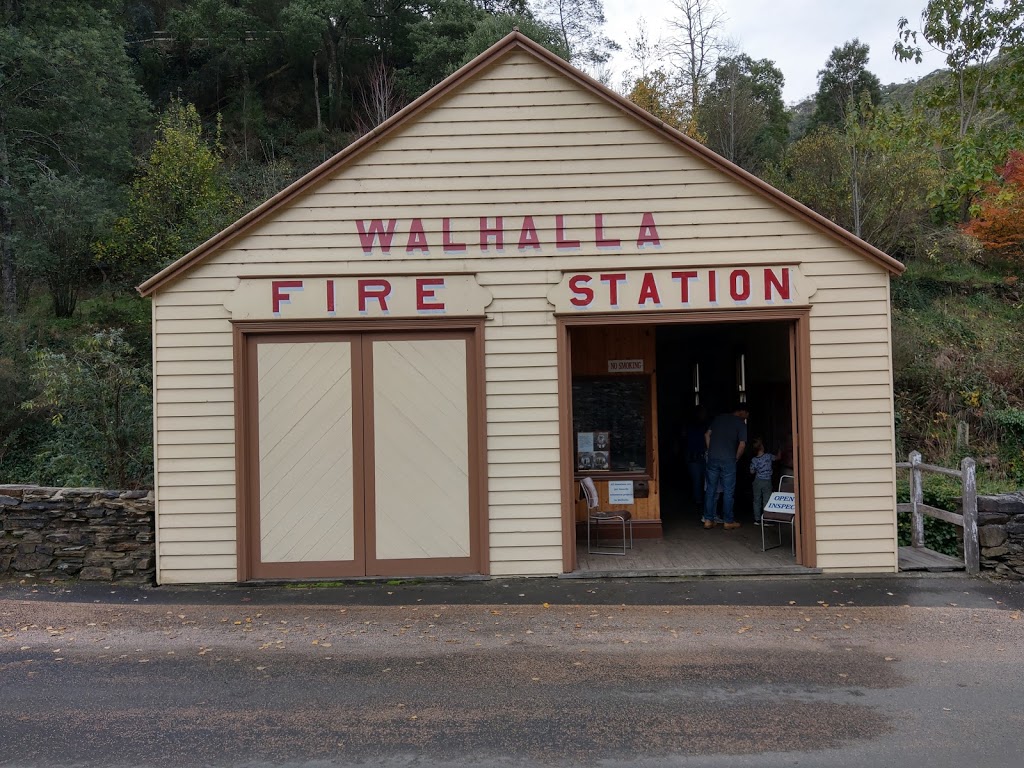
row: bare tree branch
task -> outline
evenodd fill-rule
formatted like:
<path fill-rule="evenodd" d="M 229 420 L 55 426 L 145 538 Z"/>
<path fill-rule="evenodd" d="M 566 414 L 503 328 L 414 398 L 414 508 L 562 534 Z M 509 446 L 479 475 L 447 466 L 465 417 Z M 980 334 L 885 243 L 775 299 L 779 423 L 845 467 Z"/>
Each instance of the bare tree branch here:
<path fill-rule="evenodd" d="M 718 58 L 726 50 L 726 43 L 722 36 L 727 16 L 715 6 L 714 0 L 671 0 L 677 15 L 669 19 L 668 24 L 675 32 L 664 44 L 670 59 L 681 71 L 686 87 L 692 123 L 694 113 L 700 101 L 701 92 L 714 68 Z"/>

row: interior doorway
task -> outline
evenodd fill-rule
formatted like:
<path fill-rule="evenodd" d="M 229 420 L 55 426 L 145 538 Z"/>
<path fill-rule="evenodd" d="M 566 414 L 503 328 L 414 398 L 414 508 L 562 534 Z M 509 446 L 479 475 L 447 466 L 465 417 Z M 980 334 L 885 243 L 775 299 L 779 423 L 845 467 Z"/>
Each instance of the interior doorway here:
<path fill-rule="evenodd" d="M 749 408 L 747 452 L 738 464 L 735 508 L 737 521 L 748 525 L 754 522 L 749 465 L 754 438 L 762 440 L 765 451 L 776 457 L 773 488 L 782 474 L 793 474 L 793 407 L 791 341 L 792 322 L 761 322 L 750 323 L 688 324 L 658 326 L 656 337 L 658 403 L 659 467 L 662 524 L 666 535 L 676 535 L 698 525 L 702 514 L 697 504 L 704 494 L 702 474 L 703 432 L 715 414 L 730 412 L 741 402 Z"/>
<path fill-rule="evenodd" d="M 583 574 L 613 575 L 617 573 L 703 575 L 738 573 L 802 573 L 814 568 L 813 483 L 809 430 L 797 427 L 810 422 L 809 339 L 806 310 L 777 309 L 762 312 L 642 317 L 593 316 L 562 319 L 562 379 L 568 407 L 562 411 L 566 570 Z M 795 534 L 796 556 L 791 553 L 788 529 L 784 545 L 764 552 L 760 528 L 755 526 L 748 451 L 739 463 L 735 513 L 740 529 L 704 529 L 687 462 L 687 428 L 692 428 L 697 406 L 706 409 L 696 432 L 699 447 L 708 420 L 718 413 L 731 411 L 739 401 L 748 407 L 748 444 L 760 436 L 767 452 L 779 457 L 773 468 L 773 488 L 784 474 L 793 475 L 798 512 Z M 594 480 L 602 508 L 631 510 L 635 549 L 619 559 L 589 553 L 585 534 L 588 511 L 578 496 L 580 481 L 587 476 Z M 609 435 L 611 448 L 604 463 L 587 462 L 604 430 Z M 635 492 L 622 501 L 620 493 L 625 484 Z M 778 531 L 768 528 L 767 534 L 777 541 Z M 600 397 L 608 389 L 614 396 Z"/>

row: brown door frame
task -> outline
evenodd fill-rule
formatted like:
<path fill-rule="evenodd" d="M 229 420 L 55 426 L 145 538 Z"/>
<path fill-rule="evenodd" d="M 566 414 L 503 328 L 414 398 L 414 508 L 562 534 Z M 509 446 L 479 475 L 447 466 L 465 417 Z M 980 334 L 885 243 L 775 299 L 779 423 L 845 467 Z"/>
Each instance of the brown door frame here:
<path fill-rule="evenodd" d="M 285 564 L 280 573 L 267 574 L 265 564 L 259 569 L 264 575 L 257 576 L 253 570 L 258 549 L 258 525 L 253 524 L 258 514 L 258 401 L 256 397 L 255 358 L 250 349 L 262 336 L 278 341 L 352 340 L 353 372 L 358 372 L 366 355 L 367 341 L 379 336 L 427 338 L 460 335 L 466 340 L 467 361 L 468 439 L 470 470 L 470 556 L 467 560 L 475 573 L 489 574 L 489 531 L 487 511 L 486 415 L 484 383 L 484 317 L 421 320 L 251 321 L 233 321 L 233 359 L 235 435 L 237 580 L 243 582 L 256 578 L 286 579 L 307 578 L 343 578 L 350 575 L 363 575 L 371 559 L 366 555 L 360 574 L 339 573 L 338 563 L 300 564 L 301 574 L 295 571 L 296 564 Z M 369 489 L 363 486 L 368 466 L 358 458 L 363 452 L 364 418 L 372 413 L 372 392 L 366 392 L 366 372 L 353 377 L 353 396 L 362 407 L 353 409 L 353 442 L 358 455 L 354 466 L 354 491 L 362 509 Z M 428 559 L 412 561 L 385 561 L 416 566 L 416 576 L 444 572 L 427 569 Z M 357 547 L 368 542 L 360 519 L 356 524 Z M 438 559 L 437 564 L 451 566 L 447 559 Z M 410 572 L 392 575 L 414 575 Z"/>
<path fill-rule="evenodd" d="M 748 322 L 755 321 L 785 322 L 790 324 L 790 359 L 795 488 L 798 506 L 796 563 L 809 567 L 816 567 L 816 550 L 813 451 L 811 424 L 811 407 L 809 307 L 783 307 L 722 310 L 699 310 L 683 313 L 612 313 L 577 315 L 556 315 L 557 338 L 560 466 L 562 506 L 563 569 L 567 574 L 576 570 L 575 501 L 576 493 L 573 470 L 572 413 L 571 328 L 587 326 L 701 324 Z"/>

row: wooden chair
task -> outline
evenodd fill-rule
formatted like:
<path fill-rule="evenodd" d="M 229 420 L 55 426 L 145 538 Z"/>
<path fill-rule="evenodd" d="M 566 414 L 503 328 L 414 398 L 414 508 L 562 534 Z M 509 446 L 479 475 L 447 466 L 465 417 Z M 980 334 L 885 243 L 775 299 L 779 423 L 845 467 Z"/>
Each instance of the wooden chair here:
<path fill-rule="evenodd" d="M 588 507 L 587 528 L 588 554 L 626 555 L 627 545 L 627 527 L 629 536 L 628 541 L 629 550 L 633 548 L 633 538 L 631 512 L 625 510 L 621 511 L 601 511 L 598 493 L 592 477 L 585 477 L 580 482 L 581 488 L 586 499 Z M 616 523 L 621 524 L 622 536 L 622 547 L 620 552 L 615 548 L 601 548 L 600 541 L 600 534 L 601 524 Z M 597 550 L 592 546 L 591 531 L 592 524 L 596 529 L 598 541 Z"/>
<path fill-rule="evenodd" d="M 795 556 L 795 525 L 796 511 L 789 512 L 769 508 L 772 504 L 772 498 L 776 496 L 773 494 L 762 513 L 761 522 L 762 544 L 762 551 L 767 551 L 765 532 L 765 528 L 770 525 L 776 526 L 779 534 L 779 543 L 771 548 L 782 547 L 782 527 L 788 525 L 790 529 L 791 546 L 793 555 Z M 794 475 L 783 475 L 780 479 L 778 493 L 794 493 Z"/>

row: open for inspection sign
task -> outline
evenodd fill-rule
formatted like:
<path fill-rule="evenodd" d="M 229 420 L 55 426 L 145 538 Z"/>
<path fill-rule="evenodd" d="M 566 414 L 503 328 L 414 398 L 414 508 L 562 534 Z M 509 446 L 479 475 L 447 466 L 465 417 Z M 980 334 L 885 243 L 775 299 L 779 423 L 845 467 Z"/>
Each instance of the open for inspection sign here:
<path fill-rule="evenodd" d="M 795 494 L 782 492 L 773 492 L 764 508 L 764 512 L 772 512 L 795 515 L 796 511 L 795 500 Z"/>

